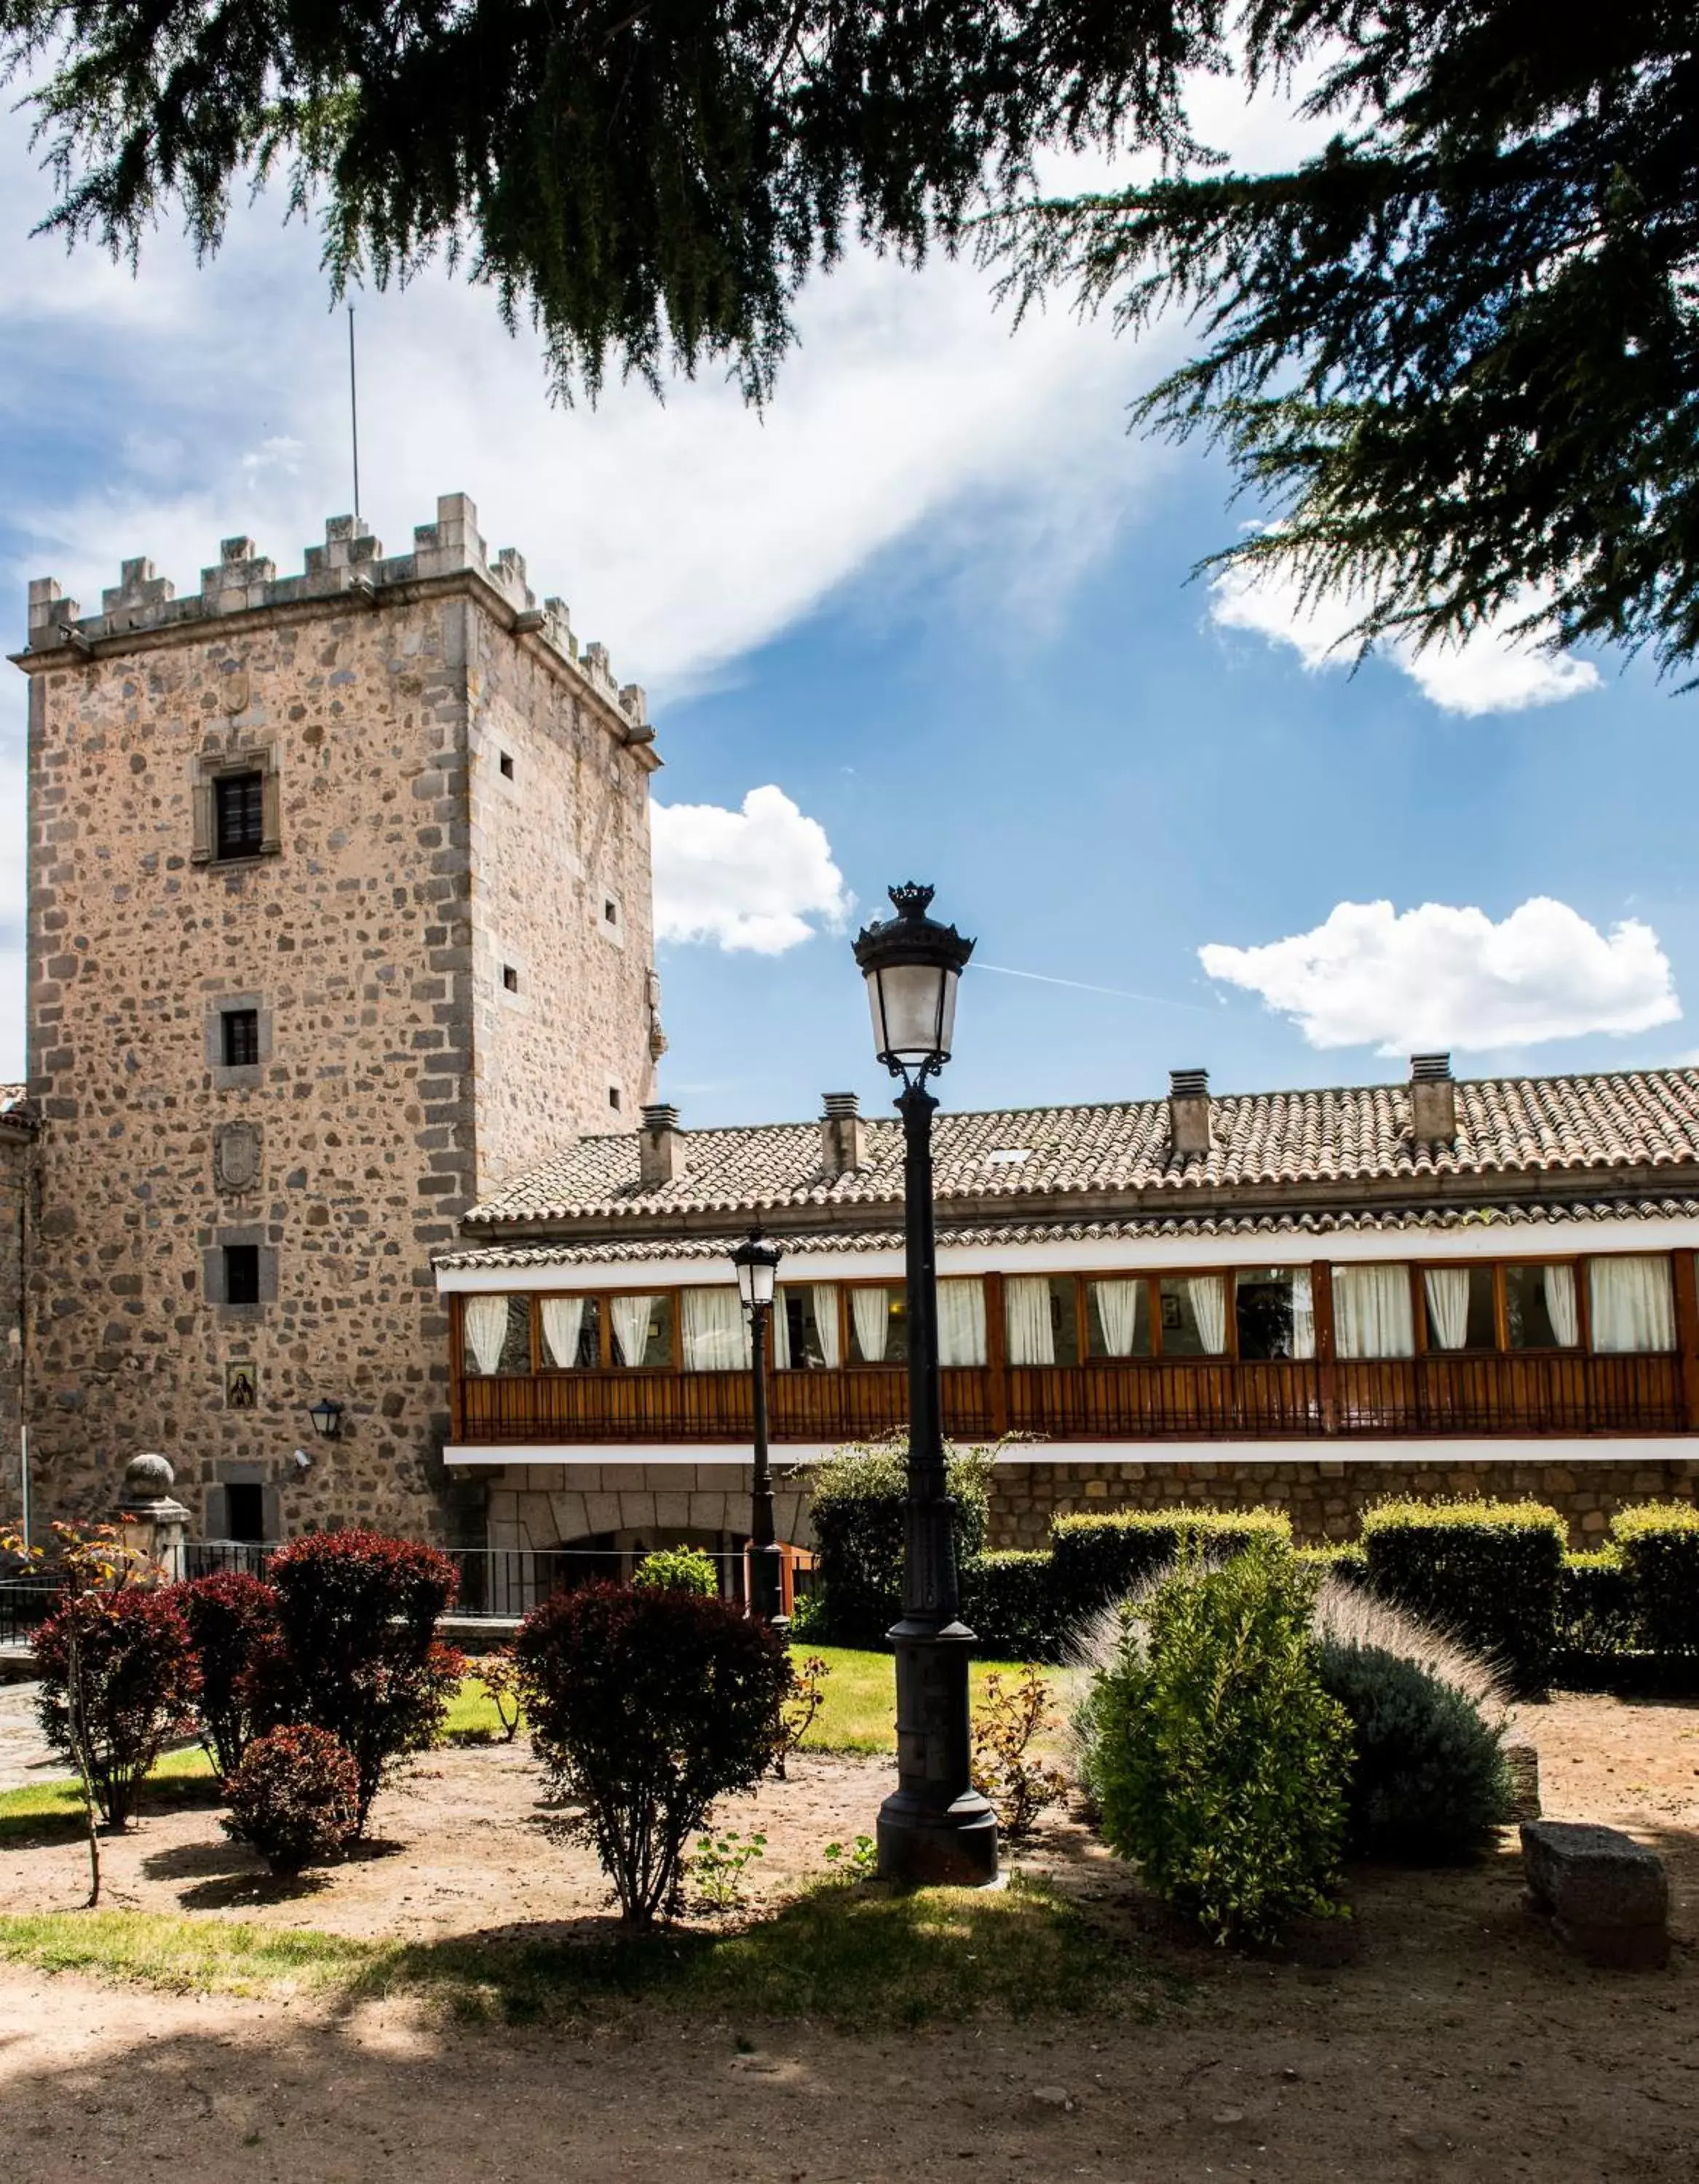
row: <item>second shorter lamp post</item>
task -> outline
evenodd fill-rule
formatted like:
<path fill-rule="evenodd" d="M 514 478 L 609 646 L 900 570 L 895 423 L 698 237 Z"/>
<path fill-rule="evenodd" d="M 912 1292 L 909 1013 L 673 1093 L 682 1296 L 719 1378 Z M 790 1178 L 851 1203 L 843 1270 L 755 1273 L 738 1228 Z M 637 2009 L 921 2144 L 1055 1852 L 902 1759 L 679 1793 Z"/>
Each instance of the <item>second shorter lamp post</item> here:
<path fill-rule="evenodd" d="M 776 1540 L 774 1507 L 768 1450 L 767 1381 L 768 1331 L 775 1299 L 777 1271 L 782 1255 L 781 1247 L 755 1229 L 731 1255 L 750 1334 L 753 1425 L 753 1468 L 750 1567 L 751 1610 L 771 1624 L 782 1624 L 783 1591 L 780 1549 Z"/>
<path fill-rule="evenodd" d="M 853 945 L 866 983 L 877 1057 L 905 1086 L 896 1103 L 905 1132 L 905 1213 L 909 1392 L 909 1431 L 902 1618 L 888 1633 L 895 1654 L 899 1786 L 881 1808 L 877 1826 L 880 1876 L 904 1885 L 981 1885 L 996 1879 L 999 1862 L 996 1814 L 972 1782 L 968 1661 L 975 1635 L 961 1621 L 953 1499 L 950 1496 L 944 1444 L 938 1335 L 931 1125 L 937 1103 L 926 1084 L 950 1058 L 957 983 L 974 944 L 927 916 L 933 889 L 912 883 L 889 890 L 897 916 L 865 929 Z"/>

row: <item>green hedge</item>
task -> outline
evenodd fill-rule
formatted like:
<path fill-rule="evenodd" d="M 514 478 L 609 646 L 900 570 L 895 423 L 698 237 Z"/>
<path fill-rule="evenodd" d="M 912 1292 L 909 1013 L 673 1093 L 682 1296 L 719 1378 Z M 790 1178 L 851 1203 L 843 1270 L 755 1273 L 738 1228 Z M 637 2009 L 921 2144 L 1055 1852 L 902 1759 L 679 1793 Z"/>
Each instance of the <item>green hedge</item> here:
<path fill-rule="evenodd" d="M 1225 1563 L 1258 1539 L 1290 1546 L 1290 1523 L 1284 1513 L 1266 1508 L 1228 1511 L 1202 1508 L 1176 1511 L 1124 1511 L 1106 1515 L 1077 1514 L 1057 1517 L 1051 1528 L 1055 1610 L 1059 1627 L 1066 1632 L 1114 1601 L 1128 1596 L 1189 1546 L 1200 1547 L 1210 1563 Z"/>
<path fill-rule="evenodd" d="M 1362 1539 L 1369 1582 L 1377 1594 L 1405 1607 L 1498 1661 L 1521 1696 L 1535 1696 L 1546 1689 L 1557 1649 L 1559 1596 L 1566 1542 L 1565 1527 L 1555 1510 L 1535 1502 L 1394 1501 L 1371 1507 L 1362 1516 Z"/>
<path fill-rule="evenodd" d="M 819 1464 L 813 1482 L 812 1518 L 817 1543 L 815 1600 L 807 1619 L 807 1635 L 818 1641 L 857 1647 L 883 1647 L 888 1632 L 901 1614 L 906 1446 L 898 1440 L 841 1448 Z M 956 1505 L 956 1551 L 962 1567 L 978 1557 L 986 1535 L 989 1458 L 985 1451 L 949 1452 L 950 1484 Z"/>
<path fill-rule="evenodd" d="M 1052 1557 L 1043 1551 L 1000 1551 L 985 1553 L 965 1565 L 961 1572 L 962 1614 L 977 1637 L 978 1653 L 990 1658 L 1025 1662 L 1056 1662 L 1061 1658 L 1064 1636 L 1056 1615 Z"/>
<path fill-rule="evenodd" d="M 1560 1650 L 1564 1656 L 1596 1661 L 1631 1652 L 1635 1641 L 1633 1601 L 1627 1568 L 1618 1551 L 1613 1549 L 1566 1556 L 1560 1577 L 1558 1618 Z"/>
<path fill-rule="evenodd" d="M 1611 1534 L 1622 1563 L 1633 1622 L 1635 1643 L 1659 1656 L 1699 1654 L 1699 1508 L 1680 1503 L 1639 1505 L 1619 1511 L 1612 1520 Z"/>

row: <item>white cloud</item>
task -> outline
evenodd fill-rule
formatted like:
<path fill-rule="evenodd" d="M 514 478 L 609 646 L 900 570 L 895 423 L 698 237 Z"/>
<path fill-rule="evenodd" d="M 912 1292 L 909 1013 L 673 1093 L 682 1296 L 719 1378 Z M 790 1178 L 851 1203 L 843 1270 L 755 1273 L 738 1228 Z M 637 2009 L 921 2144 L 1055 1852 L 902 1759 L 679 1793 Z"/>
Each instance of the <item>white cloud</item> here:
<path fill-rule="evenodd" d="M 783 953 L 813 937 L 812 917 L 833 928 L 840 927 L 853 906 L 824 830 L 775 784 L 750 789 L 738 811 L 710 805 L 654 805 L 651 811 L 656 937 L 659 940 L 714 942 L 723 949 L 772 955 Z"/>
<path fill-rule="evenodd" d="M 1565 903 L 1535 896 L 1496 924 L 1481 909 L 1428 903 L 1398 915 L 1390 902 L 1340 903 L 1314 930 L 1260 946 L 1205 945 L 1198 953 L 1207 976 L 1258 993 L 1272 1010 L 1294 1018 L 1312 1045 L 1323 1048 L 1373 1044 L 1385 1056 L 1439 1049 L 1512 1046 L 1599 1033 L 1632 1034 L 1678 1019 L 1681 1012 L 1669 965 L 1652 928 L 1637 920 L 1624 920 L 1603 934 Z"/>
<path fill-rule="evenodd" d="M 1390 638 L 1380 647 L 1383 655 L 1413 680 L 1426 697 L 1444 710 L 1469 716 L 1516 711 L 1562 701 L 1598 687 L 1601 677 L 1590 662 L 1550 653 L 1507 632 L 1512 614 L 1483 627 L 1462 643 L 1436 643 L 1419 650 L 1408 638 Z M 1222 571 L 1211 584 L 1211 616 L 1221 626 L 1245 630 L 1295 649 L 1308 671 L 1348 666 L 1356 655 L 1348 635 L 1362 611 L 1362 601 L 1333 594 L 1305 604 L 1296 579 L 1286 574 L 1234 566 Z"/>

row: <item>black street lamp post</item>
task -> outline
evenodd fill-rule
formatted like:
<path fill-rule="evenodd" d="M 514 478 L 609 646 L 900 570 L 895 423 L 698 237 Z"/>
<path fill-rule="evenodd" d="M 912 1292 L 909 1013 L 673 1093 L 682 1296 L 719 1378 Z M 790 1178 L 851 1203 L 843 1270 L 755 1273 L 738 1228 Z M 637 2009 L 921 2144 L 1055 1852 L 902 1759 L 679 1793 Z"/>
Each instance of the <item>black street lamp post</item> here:
<path fill-rule="evenodd" d="M 731 1254 L 750 1333 L 754 1455 L 750 1562 L 752 1610 L 769 1622 L 783 1626 L 780 1549 L 776 1541 L 774 1507 L 769 1460 L 766 1357 L 768 1329 L 775 1297 L 777 1269 L 782 1256 L 781 1247 L 755 1230 Z"/>
<path fill-rule="evenodd" d="M 904 1122 L 907 1337 L 909 1351 L 909 1436 L 902 1618 L 889 1634 L 895 1652 L 899 1783 L 877 1816 L 878 1869 L 882 1877 L 905 1885 L 980 1885 L 997 1878 L 996 1815 L 970 1779 L 969 1656 L 975 1635 L 960 1619 L 954 1503 L 949 1493 L 944 1457 L 938 1340 L 931 1123 L 938 1103 L 925 1086 L 950 1058 L 957 983 L 975 944 L 926 916 L 934 890 L 911 883 L 889 890 L 897 916 L 867 928 L 855 942 L 855 956 L 867 983 L 877 1054 L 905 1088 L 895 1103 Z"/>

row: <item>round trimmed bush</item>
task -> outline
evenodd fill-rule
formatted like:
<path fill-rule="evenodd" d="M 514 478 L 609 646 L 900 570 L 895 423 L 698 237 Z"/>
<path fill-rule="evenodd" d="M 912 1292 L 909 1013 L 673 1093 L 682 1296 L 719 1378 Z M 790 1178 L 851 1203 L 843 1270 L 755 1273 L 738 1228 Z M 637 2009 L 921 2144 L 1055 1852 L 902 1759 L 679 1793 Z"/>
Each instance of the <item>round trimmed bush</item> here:
<path fill-rule="evenodd" d="M 326 1730 L 304 1724 L 276 1729 L 254 1739 L 225 1787 L 231 1809 L 221 1823 L 229 1835 L 259 1852 L 274 1874 L 287 1877 L 338 1858 L 356 1826 L 359 1780 L 357 1763 L 339 1741 Z"/>
<path fill-rule="evenodd" d="M 683 1547 L 653 1551 L 646 1554 L 633 1574 L 632 1584 L 639 1589 L 680 1591 L 702 1597 L 718 1597 L 719 1585 L 714 1559 L 699 1549 Z"/>
<path fill-rule="evenodd" d="M 243 1680 L 262 1646 L 275 1639 L 277 1627 L 277 1597 L 272 1587 L 254 1574 L 225 1570 L 183 1584 L 175 1591 L 192 1637 L 201 1680 L 197 1708 L 204 1746 L 222 1779 L 229 1778 L 239 1765 L 253 1729 Z"/>
<path fill-rule="evenodd" d="M 1111 1848 L 1138 1863 L 1149 1884 L 1219 1938 L 1272 1938 L 1295 1915 L 1329 1912 L 1344 1834 L 1351 1734 L 1345 1713 L 1323 1689 L 1309 1625 L 1314 1583 L 1287 1551 L 1255 1545 L 1218 1568 L 1206 1567 L 1195 1552 L 1126 1610 L 1115 1658 L 1097 1676 L 1079 1722 L 1090 1746 L 1085 1775 Z"/>
<path fill-rule="evenodd" d="M 1383 1646 L 1323 1640 L 1319 1650 L 1322 1685 L 1350 1716 L 1353 1751 L 1347 1796 L 1346 1850 L 1352 1856 L 1434 1864 L 1462 1861 L 1488 1849 L 1511 1810 L 1512 1788 L 1503 1748 L 1504 1721 L 1490 1722 L 1468 1695 L 1423 1666 Z"/>
<path fill-rule="evenodd" d="M 582 1810 L 562 1824 L 566 1833 L 590 1843 L 613 1882 L 625 1921 L 643 1927 L 677 1903 L 682 1850 L 720 1796 L 749 1788 L 779 1760 L 784 1744 L 783 1705 L 793 1680 L 788 1646 L 768 1625 L 732 1603 L 677 1591 L 593 1585 L 554 1596 L 527 1615 L 514 1646 L 535 1751 L 560 1789 Z"/>
<path fill-rule="evenodd" d="M 75 1596 L 39 1628 L 33 1648 L 41 1685 L 36 1709 L 48 1744 L 75 1764 L 86 1764 L 97 1809 L 109 1827 L 121 1830 L 133 1815 L 140 1788 L 169 1739 L 188 1733 L 200 1682 L 191 1634 L 173 1590 L 136 1587 L 115 1591 L 88 1591 Z"/>

